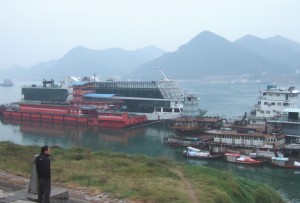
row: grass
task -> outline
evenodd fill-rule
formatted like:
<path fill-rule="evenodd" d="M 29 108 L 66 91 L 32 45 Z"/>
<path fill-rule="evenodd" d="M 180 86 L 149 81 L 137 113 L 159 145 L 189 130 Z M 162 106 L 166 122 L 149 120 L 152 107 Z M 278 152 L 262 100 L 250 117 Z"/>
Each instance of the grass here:
<path fill-rule="evenodd" d="M 212 202 L 218 203 L 235 202 L 262 202 L 266 203 L 270 202 L 279 203 L 283 202 L 280 196 L 272 189 L 266 185 L 248 180 L 235 177 L 228 172 L 216 170 L 204 167 L 183 165 L 179 165 L 169 159 L 163 158 L 150 158 L 143 156 L 134 156 L 121 153 L 113 153 L 105 151 L 97 152 L 93 152 L 87 149 L 80 148 L 64 149 L 53 147 L 52 150 L 53 155 L 51 159 L 52 177 L 52 181 L 62 183 L 66 185 L 75 185 L 89 188 L 92 190 L 98 190 L 110 193 L 116 197 L 121 199 L 125 198 L 145 202 L 192 202 L 191 194 L 186 184 L 176 171 L 180 171 L 183 175 L 184 179 L 190 184 L 198 201 L 207 203 Z M 40 147 L 36 146 L 22 146 L 7 142 L 0 142 L 0 169 L 16 173 L 29 177 L 33 155 L 39 153 Z"/>

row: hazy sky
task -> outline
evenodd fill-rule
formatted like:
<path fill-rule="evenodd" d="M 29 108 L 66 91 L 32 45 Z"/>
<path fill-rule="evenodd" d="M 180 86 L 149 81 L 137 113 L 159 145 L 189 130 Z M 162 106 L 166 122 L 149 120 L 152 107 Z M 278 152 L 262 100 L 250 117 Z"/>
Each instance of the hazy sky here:
<path fill-rule="evenodd" d="M 202 31 L 209 30 L 232 41 L 249 34 L 264 38 L 270 37 L 278 34 L 287 38 L 300 42 L 300 0 L 294 0 L 105 0 L 4 0 L 0 0 L 0 70 L 14 64 L 29 67 L 39 62 L 57 59 L 61 57 L 72 48 L 79 45 L 98 50 L 115 47 L 119 47 L 128 50 L 132 50 L 151 45 L 155 45 L 167 51 L 173 51 L 190 40 Z"/>

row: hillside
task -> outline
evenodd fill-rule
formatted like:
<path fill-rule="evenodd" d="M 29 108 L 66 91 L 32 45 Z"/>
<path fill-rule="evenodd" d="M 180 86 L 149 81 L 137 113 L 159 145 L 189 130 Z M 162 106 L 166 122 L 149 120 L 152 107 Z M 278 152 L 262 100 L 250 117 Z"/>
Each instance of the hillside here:
<path fill-rule="evenodd" d="M 207 80 L 207 78 L 217 78 L 230 80 L 234 78 L 245 78 L 248 80 L 255 80 L 263 77 L 281 75 L 287 72 L 285 71 L 294 72 L 293 68 L 289 64 L 274 60 L 272 60 L 257 50 L 246 48 L 237 42 L 233 43 L 211 32 L 205 31 L 200 34 L 174 52 L 166 53 L 162 56 L 145 64 L 130 74 L 127 75 L 128 78 L 136 77 L 140 79 L 145 79 L 149 77 L 152 79 L 157 78 L 157 71 L 153 67 L 161 66 L 164 70 L 171 78 L 182 79 L 190 79 Z M 255 47 L 259 47 L 259 43 L 252 45 Z M 279 50 L 275 50 L 279 55 Z"/>

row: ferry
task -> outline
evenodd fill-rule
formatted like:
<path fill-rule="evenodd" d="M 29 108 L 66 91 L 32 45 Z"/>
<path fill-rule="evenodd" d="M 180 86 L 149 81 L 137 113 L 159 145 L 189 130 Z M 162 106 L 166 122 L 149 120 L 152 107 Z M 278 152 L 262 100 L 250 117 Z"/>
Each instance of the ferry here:
<path fill-rule="evenodd" d="M 280 116 L 285 108 L 297 108 L 298 104 L 298 95 L 300 91 L 295 88 L 295 86 L 283 87 L 278 86 L 275 84 L 271 85 L 268 85 L 266 90 L 262 91 L 260 91 L 260 95 L 258 98 L 258 102 L 253 107 L 248 118 L 250 124 L 265 124 L 267 120 L 273 117 Z"/>
<path fill-rule="evenodd" d="M 9 87 L 14 86 L 13 82 L 9 79 L 4 79 L 2 84 L 1 82 L 0 85 L 0 86 L 7 87 Z"/>

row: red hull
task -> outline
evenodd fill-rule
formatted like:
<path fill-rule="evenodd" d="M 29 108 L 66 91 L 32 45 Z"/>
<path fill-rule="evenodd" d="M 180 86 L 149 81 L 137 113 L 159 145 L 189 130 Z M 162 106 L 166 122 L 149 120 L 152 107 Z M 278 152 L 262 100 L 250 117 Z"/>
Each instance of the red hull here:
<path fill-rule="evenodd" d="M 240 161 L 228 161 L 227 159 L 228 162 L 233 163 L 239 164 L 250 165 L 259 165 L 263 163 L 263 161 L 250 162 Z"/>
<path fill-rule="evenodd" d="M 84 115 L 80 114 L 81 110 L 72 106 L 62 106 L 44 105 L 40 105 L 20 104 L 20 111 L 13 111 L 3 110 L 3 117 L 6 119 L 23 120 L 37 122 L 46 122 L 58 124 L 64 124 L 86 126 L 95 126 L 117 128 L 123 128 L 139 124 L 147 121 L 146 116 L 134 116 L 127 113 L 99 113 L 93 116 L 89 115 Z"/>

